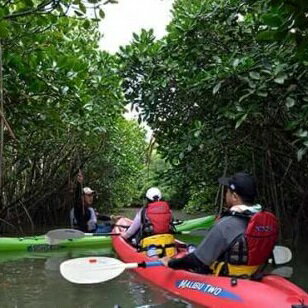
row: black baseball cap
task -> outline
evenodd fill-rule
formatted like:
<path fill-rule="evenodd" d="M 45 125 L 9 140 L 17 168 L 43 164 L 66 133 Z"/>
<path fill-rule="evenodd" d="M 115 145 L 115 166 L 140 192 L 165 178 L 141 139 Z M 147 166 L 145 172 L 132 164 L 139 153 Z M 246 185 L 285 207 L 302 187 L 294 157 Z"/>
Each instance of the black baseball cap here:
<path fill-rule="evenodd" d="M 223 185 L 227 187 L 232 191 L 235 192 L 246 201 L 251 201 L 252 203 L 257 194 L 255 178 L 247 173 L 243 172 L 239 172 L 230 177 L 222 177 L 218 179 L 218 182 Z"/>

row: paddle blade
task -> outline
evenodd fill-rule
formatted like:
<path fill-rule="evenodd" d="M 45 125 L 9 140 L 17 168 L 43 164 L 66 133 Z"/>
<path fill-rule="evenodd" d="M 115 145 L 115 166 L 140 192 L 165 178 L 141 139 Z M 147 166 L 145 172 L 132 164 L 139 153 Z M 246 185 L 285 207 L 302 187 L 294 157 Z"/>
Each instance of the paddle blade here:
<path fill-rule="evenodd" d="M 105 257 L 87 257 L 81 258 L 71 259 L 63 262 L 60 266 L 60 271 L 62 276 L 67 280 L 73 283 L 82 284 L 90 284 L 99 283 L 110 280 L 118 276 L 127 268 L 126 264 L 117 259 Z"/>
<path fill-rule="evenodd" d="M 290 249 L 288 247 L 276 245 L 274 248 L 273 253 L 274 258 L 276 265 L 283 264 L 290 262 L 292 258 L 292 253 Z"/>
<path fill-rule="evenodd" d="M 46 240 L 48 244 L 52 246 L 53 245 L 58 245 L 62 240 L 51 238 L 46 235 L 45 236 Z"/>
<path fill-rule="evenodd" d="M 52 230 L 48 232 L 47 231 L 46 237 L 50 239 L 50 241 L 57 240 L 64 240 L 77 238 L 81 238 L 85 236 L 85 235 L 82 231 L 73 229 L 55 229 L 57 230 Z"/>
<path fill-rule="evenodd" d="M 285 266 L 277 268 L 272 271 L 271 270 L 271 274 L 280 276 L 286 278 L 290 278 L 293 274 L 293 268 L 289 266 Z"/>

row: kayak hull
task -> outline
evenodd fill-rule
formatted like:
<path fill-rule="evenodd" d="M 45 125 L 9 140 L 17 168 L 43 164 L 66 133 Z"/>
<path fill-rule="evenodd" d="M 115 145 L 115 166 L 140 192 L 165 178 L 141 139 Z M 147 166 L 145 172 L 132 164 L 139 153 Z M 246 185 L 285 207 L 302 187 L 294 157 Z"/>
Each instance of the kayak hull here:
<path fill-rule="evenodd" d="M 106 246 L 111 246 L 111 236 L 103 236 L 95 237 L 95 236 L 72 239 L 67 240 L 63 240 L 59 243 L 54 245 L 49 245 L 47 239 L 43 236 L 24 237 L 16 238 L 10 237 L 6 237 L 0 238 L 0 253 L 4 252 L 15 251 L 39 252 L 55 250 L 71 248 L 101 247 Z"/>
<path fill-rule="evenodd" d="M 213 215 L 209 215 L 211 216 L 207 216 L 199 218 L 187 220 L 185 220 L 180 224 L 176 226 L 176 231 L 189 231 L 201 229 L 209 229 L 213 225 L 215 221 L 215 216 Z"/>
<path fill-rule="evenodd" d="M 111 236 L 101 236 L 97 237 L 93 236 L 86 237 L 66 240 L 61 241 L 59 244 L 53 245 L 49 245 L 44 235 L 38 235 L 40 236 L 20 237 L 0 237 L 0 253 L 5 252 L 15 251 L 30 252 L 40 252 L 57 250 L 61 249 L 95 247 L 100 247 L 111 246 Z M 188 220 L 184 221 L 179 225 L 175 226 L 177 231 L 187 231 L 196 229 L 201 228 L 209 228 L 213 224 L 214 220 L 214 216 L 207 216 L 207 217 Z"/>
<path fill-rule="evenodd" d="M 246 279 L 239 279 L 233 280 L 229 277 L 217 277 L 213 275 L 202 275 L 182 270 L 174 270 L 163 266 L 145 269 L 141 268 L 134 269 L 138 274 L 148 281 L 184 299 L 205 307 L 218 307 L 229 308 L 244 307 L 255 308 L 259 307 L 278 308 L 291 307 L 302 302 L 308 304 L 308 294 L 301 289 L 282 277 L 271 275 L 266 276 L 259 282 Z M 123 261 L 128 263 L 133 262 L 146 262 L 155 260 L 155 258 L 150 258 L 139 252 L 122 238 L 118 236 L 112 237 L 113 246 L 119 257 Z M 117 227 L 113 232 L 118 232 L 122 230 Z M 181 251 L 179 256 L 185 254 L 185 251 Z M 121 223 L 125 223 L 125 219 Z"/>

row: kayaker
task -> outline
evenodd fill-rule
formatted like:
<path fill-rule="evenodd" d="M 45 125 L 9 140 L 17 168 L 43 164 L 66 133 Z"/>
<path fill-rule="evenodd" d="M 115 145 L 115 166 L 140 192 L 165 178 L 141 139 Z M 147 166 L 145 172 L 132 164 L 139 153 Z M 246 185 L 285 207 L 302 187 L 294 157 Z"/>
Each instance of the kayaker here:
<path fill-rule="evenodd" d="M 95 232 L 97 225 L 97 217 L 95 211 L 92 206 L 94 198 L 95 191 L 88 187 L 83 187 L 83 183 L 84 179 L 83 175 L 80 170 L 77 175 L 77 184 L 75 190 L 75 196 L 73 212 L 70 213 L 70 218 L 75 222 L 76 228 L 84 232 Z"/>
<path fill-rule="evenodd" d="M 145 250 L 149 247 L 152 247 L 159 244 L 165 246 L 165 245 L 174 246 L 174 237 L 170 234 L 174 232 L 172 223 L 173 219 L 172 212 L 169 206 L 168 202 L 162 200 L 162 193 L 157 187 L 153 187 L 147 190 L 146 195 L 147 202 L 145 206 L 138 211 L 132 223 L 125 233 L 120 234 L 127 240 L 131 240 L 134 245 L 139 246 L 140 251 Z M 155 235 L 162 235 L 160 236 L 153 237 Z"/>
<path fill-rule="evenodd" d="M 70 217 L 71 227 L 78 229 L 84 232 L 94 233 L 97 232 L 106 233 L 111 231 L 115 223 L 121 216 L 109 215 L 111 216 L 99 214 L 92 206 L 96 192 L 89 187 L 82 187 L 84 179 L 83 175 L 80 170 L 77 175 L 77 183 L 75 191 L 75 195 L 74 206 L 70 212 Z M 98 220 L 102 223 L 98 226 Z"/>
<path fill-rule="evenodd" d="M 260 264 L 267 260 L 272 250 L 277 239 L 278 230 L 276 218 L 271 213 L 267 212 L 264 214 L 271 225 L 263 230 L 269 236 L 265 238 L 253 238 L 256 242 L 252 244 L 249 252 L 247 241 L 245 237 L 247 232 L 246 228 L 249 222 L 257 213 L 261 213 L 262 207 L 258 204 L 254 205 L 254 200 L 256 196 L 256 185 L 254 177 L 246 173 L 240 172 L 228 178 L 220 178 L 218 182 L 226 187 L 225 200 L 227 210 L 216 223 L 202 242 L 198 246 L 196 250 L 178 259 L 171 259 L 167 257 L 160 259 L 165 265 L 175 269 L 185 269 L 200 273 L 211 273 L 227 275 L 251 275 L 256 272 Z M 259 264 L 255 264 L 252 266 L 247 266 L 248 256 L 252 259 L 258 259 Z M 259 251 L 252 251 L 255 247 Z"/>

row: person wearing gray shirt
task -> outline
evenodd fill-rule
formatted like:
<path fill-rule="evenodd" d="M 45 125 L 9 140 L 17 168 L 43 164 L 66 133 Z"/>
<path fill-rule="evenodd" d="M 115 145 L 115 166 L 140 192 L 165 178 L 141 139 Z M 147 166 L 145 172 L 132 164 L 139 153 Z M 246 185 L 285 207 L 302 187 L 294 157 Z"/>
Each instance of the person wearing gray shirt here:
<path fill-rule="evenodd" d="M 256 194 L 256 185 L 253 177 L 246 173 L 240 172 L 229 178 L 221 178 L 218 180 L 220 184 L 226 186 L 227 190 L 225 196 L 225 202 L 228 209 L 227 214 L 218 220 L 207 235 L 194 251 L 181 258 L 173 259 L 166 257 L 161 259 L 164 265 L 174 269 L 185 269 L 200 273 L 211 273 L 210 265 L 215 261 L 219 261 L 223 258 L 225 254 L 230 248 L 234 240 L 243 234 L 244 234 L 248 223 L 248 219 L 244 219 L 234 214 L 240 213 L 243 215 L 252 215 L 262 210 L 261 205 L 253 205 Z"/>

